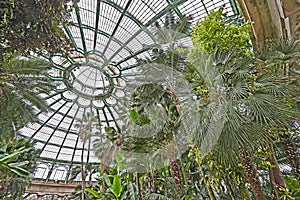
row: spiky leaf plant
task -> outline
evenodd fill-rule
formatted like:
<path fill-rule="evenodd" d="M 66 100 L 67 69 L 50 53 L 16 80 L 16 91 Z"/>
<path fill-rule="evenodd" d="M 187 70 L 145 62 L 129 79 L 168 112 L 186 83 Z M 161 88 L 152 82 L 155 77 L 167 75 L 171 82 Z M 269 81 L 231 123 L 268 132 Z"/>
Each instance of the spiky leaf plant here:
<path fill-rule="evenodd" d="M 263 144 L 269 136 L 268 129 L 273 126 L 288 126 L 288 120 L 292 118 L 292 113 L 284 100 L 284 92 L 281 87 L 277 85 L 274 78 L 259 74 L 254 61 L 246 57 L 242 57 L 234 51 L 225 52 L 217 51 L 213 54 L 209 55 L 199 46 L 192 50 L 190 57 L 198 74 L 201 76 L 205 85 L 209 91 L 209 103 L 201 108 L 201 119 L 199 123 L 199 132 L 194 137 L 194 141 L 201 146 L 201 153 L 205 154 L 212 150 L 216 152 L 219 156 L 219 161 L 228 165 L 237 161 L 239 157 L 245 169 L 245 175 L 248 179 L 254 193 L 257 198 L 262 198 L 262 193 L 259 182 L 256 179 L 257 176 L 252 164 L 250 154 L 247 152 L 254 149 L 259 145 Z"/>
<path fill-rule="evenodd" d="M 45 111 L 47 108 L 47 104 L 40 95 L 43 93 L 49 93 L 52 88 L 47 77 L 47 71 L 51 66 L 43 60 L 31 59 L 22 59 L 19 57 L 6 58 L 3 62 L 0 62 L 0 133 L 1 143 L 4 144 L 14 137 L 15 131 L 26 124 L 26 123 L 35 119 L 36 110 Z"/>
<path fill-rule="evenodd" d="M 31 141 L 27 141 L 23 139 L 18 140 L 11 140 L 7 145 L 1 146 L 0 153 L 0 198 L 5 200 L 16 199 L 22 199 L 22 195 L 23 195 L 27 186 L 29 185 L 30 178 L 29 174 L 33 172 L 35 165 L 35 159 L 39 155 L 39 151 L 31 147 L 34 145 Z"/>
<path fill-rule="evenodd" d="M 285 86 L 287 95 L 285 96 L 286 102 L 293 110 L 297 113 L 295 117 L 290 123 L 299 123 L 300 107 L 300 101 L 299 97 L 300 91 L 300 84 L 299 80 L 300 74 L 300 67 L 299 63 L 300 53 L 300 45 L 299 41 L 290 40 L 284 39 L 277 39 L 269 42 L 264 52 L 261 52 L 259 59 L 262 71 L 265 73 L 270 73 L 274 76 L 278 77 L 278 84 Z M 291 130 L 279 128 L 277 132 L 286 155 L 293 169 L 295 175 L 298 177 L 300 176 L 300 164 L 299 155 L 296 147 L 292 138 L 293 135 L 298 134 L 294 127 L 290 129 Z"/>

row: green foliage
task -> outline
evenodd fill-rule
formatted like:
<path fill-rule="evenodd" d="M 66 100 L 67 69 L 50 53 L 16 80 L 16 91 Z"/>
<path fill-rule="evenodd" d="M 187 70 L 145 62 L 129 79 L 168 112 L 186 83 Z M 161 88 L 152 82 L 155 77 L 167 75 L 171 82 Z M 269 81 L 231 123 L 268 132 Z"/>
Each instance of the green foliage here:
<path fill-rule="evenodd" d="M 132 122 L 134 122 L 137 118 L 138 120 L 139 115 L 137 111 L 133 109 L 131 110 L 130 111 L 130 117 Z"/>
<path fill-rule="evenodd" d="M 202 110 L 201 114 L 200 129 L 193 141 L 200 145 L 208 150 L 212 150 L 210 145 L 215 145 L 220 155 L 220 159 L 225 160 L 234 152 L 237 152 L 239 146 L 246 145 L 252 148 L 267 137 L 266 127 L 277 126 L 288 126 L 288 120 L 292 119 L 293 114 L 289 107 L 285 104 L 285 96 L 284 87 L 276 84 L 277 79 L 266 74 L 257 74 L 256 61 L 246 56 L 242 56 L 236 51 L 226 52 L 218 51 L 214 54 L 207 54 L 203 48 L 196 46 L 191 52 L 189 57 L 196 70 L 196 72 L 205 84 L 203 85 L 209 89 L 209 102 Z M 212 122 L 219 123 L 220 128 L 220 135 L 216 137 L 216 130 L 210 127 Z M 217 108 L 218 115 L 214 116 Z M 210 141 L 213 140 L 213 143 L 205 143 Z M 204 148 L 200 152 L 205 153 Z M 225 151 L 230 150 L 230 153 Z M 222 120 L 224 124 L 221 124 Z"/>
<path fill-rule="evenodd" d="M 192 145 L 196 149 L 192 149 L 189 156 L 182 156 L 181 172 L 183 177 L 183 187 L 178 190 L 170 175 L 170 168 L 166 166 L 154 172 L 140 173 L 139 179 L 140 183 L 141 197 L 145 199 L 209 199 L 251 199 L 251 193 L 248 188 L 242 164 L 238 159 L 238 149 L 247 145 L 250 154 L 256 156 L 254 149 L 258 149 L 257 154 L 261 153 L 261 160 L 255 159 L 253 164 L 263 171 L 273 167 L 266 159 L 270 154 L 260 148 L 266 139 L 270 139 L 270 127 L 276 126 L 283 127 L 288 126 L 288 122 L 293 116 L 290 105 L 286 105 L 286 98 L 289 94 L 275 75 L 276 70 L 271 71 L 273 75 L 266 73 L 266 66 L 261 66 L 262 62 L 272 69 L 278 60 L 274 57 L 272 61 L 263 62 L 250 58 L 249 38 L 234 43 L 239 44 L 229 48 L 238 48 L 232 51 L 228 48 L 222 48 L 221 41 L 219 36 L 211 46 L 212 49 L 210 53 L 200 45 L 195 45 L 189 56 L 190 65 L 181 57 L 179 49 L 177 56 L 172 52 L 157 52 L 158 57 L 153 57 L 153 62 L 164 63 L 164 59 L 174 67 L 179 63 L 184 64 L 185 77 L 194 85 L 195 91 L 201 103 L 199 109 L 200 116 L 198 133 L 191 140 Z M 130 100 L 130 119 L 136 127 L 142 127 L 153 123 L 153 116 L 151 116 L 154 105 L 160 104 L 166 118 L 172 122 L 178 119 L 179 114 L 176 109 L 175 98 L 169 90 L 158 84 L 152 83 L 136 88 Z M 215 132 L 207 127 L 215 111 L 226 113 L 219 118 L 216 114 L 214 119 L 224 120 L 224 128 L 221 132 L 221 136 L 217 138 L 214 148 L 203 158 L 199 146 L 206 136 L 213 138 Z M 116 159 L 122 172 L 118 174 L 123 190 L 122 196 L 129 198 L 138 199 L 135 183 L 136 181 L 134 174 L 126 171 L 126 163 L 122 163 L 122 156 L 117 154 Z M 125 136 L 125 141 L 122 147 L 126 147 L 128 151 L 146 152 L 156 146 L 162 145 L 165 138 L 139 138 Z M 292 181 L 288 183 L 288 190 L 282 192 L 282 197 L 293 197 L 290 193 L 298 194 L 296 189 L 291 189 L 296 182 Z M 176 130 L 177 123 L 170 123 L 165 125 L 161 132 L 155 135 L 168 133 L 167 129 Z M 106 127 L 106 133 L 114 138 L 120 133 L 112 127 Z M 108 187 L 112 187 L 114 182 L 114 175 L 103 176 L 106 181 Z M 111 188 L 108 194 L 102 194 L 111 200 L 116 196 Z M 287 58 L 297 63 L 294 57 L 280 56 L 287 63 Z M 267 188 L 269 180 L 263 176 L 264 181 L 263 186 Z M 217 107 L 220 102 L 225 106 Z M 239 49 L 244 45 L 243 51 Z M 93 191 L 96 195 L 101 193 Z M 231 29 L 236 28 L 232 24 Z"/>
<path fill-rule="evenodd" d="M 102 195 L 103 197 L 102 193 L 94 189 L 90 188 L 86 188 L 86 191 L 90 193 L 93 197 L 97 199 L 101 199 Z"/>
<path fill-rule="evenodd" d="M 135 185 L 130 182 L 128 185 L 129 188 L 128 188 L 130 200 L 138 200 L 138 196 L 137 191 Z"/>
<path fill-rule="evenodd" d="M 226 24 L 222 17 L 222 11 L 212 13 L 203 22 L 199 22 L 195 28 L 192 38 L 194 43 L 194 47 L 189 55 L 189 59 L 192 65 L 185 69 L 186 76 L 194 85 L 195 90 L 202 103 L 199 110 L 201 114 L 200 131 L 195 136 L 192 141 L 201 146 L 201 153 L 211 149 L 216 157 L 212 158 L 210 154 L 207 155 L 210 160 L 203 162 L 211 168 L 211 160 L 215 160 L 214 162 L 227 166 L 238 166 L 237 155 L 237 150 L 246 145 L 250 151 L 259 147 L 266 138 L 270 138 L 271 134 L 268 130 L 274 126 L 285 128 L 289 126 L 288 121 L 294 118 L 296 113 L 291 108 L 293 103 L 291 99 L 297 99 L 295 95 L 290 95 L 297 90 L 296 74 L 299 57 L 299 48 L 297 44 L 289 41 L 282 41 L 278 43 L 272 43 L 261 56 L 260 59 L 250 59 L 250 54 L 249 34 L 237 35 L 243 31 L 234 32 L 233 29 L 243 28 L 247 32 L 247 27 Z M 256 164 L 261 168 L 266 169 L 274 167 L 270 162 L 263 160 L 255 160 Z M 238 177 L 230 178 L 230 182 L 226 181 L 230 177 L 226 177 L 224 172 L 221 176 L 221 180 L 225 181 L 226 187 L 233 188 L 229 185 Z M 282 198 L 289 198 L 289 192 L 281 187 Z M 213 125 L 211 129 L 211 123 L 218 123 L 221 128 L 216 131 Z M 288 75 L 294 81 L 290 81 L 284 75 Z M 210 175 L 218 177 L 218 175 L 210 171 Z M 218 110 L 218 115 L 214 116 L 215 110 Z M 216 136 L 217 131 L 220 131 L 220 135 Z M 224 121 L 224 124 L 220 124 L 219 121 Z M 293 92 L 289 88 L 294 88 Z M 219 173 L 223 170 L 218 169 Z M 245 189 L 242 186 L 241 191 Z M 240 185 L 244 186 L 245 182 Z M 247 35 L 247 39 L 243 36 Z"/>
<path fill-rule="evenodd" d="M 287 177 L 284 177 L 286 185 L 287 185 L 287 189 L 286 190 L 282 189 L 281 193 L 282 192 L 285 194 L 283 198 L 282 196 L 282 199 L 300 199 L 300 185 L 296 178 L 285 176 Z"/>
<path fill-rule="evenodd" d="M 33 149 L 33 143 L 29 141 L 23 139 L 18 140 L 12 140 L 6 145 L 1 148 L 0 153 L 0 192 L 1 190 L 0 197 L 2 199 L 21 199 L 21 198 L 25 191 L 26 187 L 29 183 L 29 177 L 30 173 L 34 170 L 35 163 L 35 159 L 39 154 L 38 150 Z"/>
<path fill-rule="evenodd" d="M 226 21 L 226 14 L 223 14 L 223 9 L 219 9 L 218 11 L 212 11 L 209 15 L 205 17 L 203 21 L 198 22 L 195 27 L 193 27 L 192 39 L 195 46 L 200 45 L 204 48 L 203 49 L 209 53 L 211 53 L 215 51 L 216 46 L 218 46 L 218 49 L 222 51 L 226 51 L 234 49 L 238 49 L 238 52 L 244 55 L 251 55 L 250 51 L 251 47 L 250 42 L 250 36 L 249 32 L 251 27 L 250 23 L 246 23 L 239 26 L 233 23 L 229 24 Z"/>
<path fill-rule="evenodd" d="M 113 193 L 116 197 L 120 197 L 122 191 L 122 187 L 120 178 L 118 176 L 114 176 L 113 183 L 111 189 Z"/>
<path fill-rule="evenodd" d="M 28 171 L 22 167 L 26 165 L 30 162 L 29 161 L 13 162 L 11 161 L 21 154 L 25 153 L 31 150 L 33 148 L 27 148 L 26 150 L 24 146 L 18 149 L 14 150 L 15 151 L 10 154 L 9 155 L 6 151 L 6 147 L 2 148 L 0 151 L 0 164 L 2 168 L 4 168 L 8 169 L 12 172 L 19 176 L 27 176 L 29 175 L 29 171 Z"/>
<path fill-rule="evenodd" d="M 196 161 L 201 170 L 201 175 L 199 178 L 204 182 L 206 187 L 212 187 L 218 194 L 223 199 L 230 199 L 234 198 L 241 199 L 249 199 L 249 191 L 245 188 L 246 181 L 244 176 L 242 167 L 238 164 L 234 164 L 232 163 L 228 166 L 224 165 L 220 163 L 215 152 L 210 152 L 207 156 L 203 157 L 201 153 L 199 148 L 195 147 L 190 149 L 188 156 L 190 160 L 193 159 Z M 226 191 L 224 191 L 222 187 L 223 182 L 226 186 Z"/>
<path fill-rule="evenodd" d="M 176 105 L 175 100 L 176 99 L 169 89 L 164 89 L 162 85 L 155 83 L 148 83 L 137 87 L 134 91 L 131 96 L 130 103 L 131 107 L 130 112 L 130 118 L 133 124 L 133 129 L 138 131 L 148 127 L 153 127 L 157 132 L 156 134 L 150 133 L 146 133 L 142 132 L 143 136 L 141 137 L 133 135 L 125 135 L 125 141 L 121 148 L 128 151 L 143 152 L 152 152 L 161 147 L 162 144 L 165 144 L 171 140 L 173 135 L 176 131 L 180 124 L 179 115 Z M 147 134 L 151 135 L 148 138 Z"/>
<path fill-rule="evenodd" d="M 132 122 L 140 126 L 148 124 L 151 122 L 149 118 L 144 114 L 139 115 L 137 111 L 133 109 L 131 110 L 130 111 L 130 115 Z"/>
<path fill-rule="evenodd" d="M 28 53 L 31 49 L 33 51 L 46 49 L 49 53 L 60 52 L 71 47 L 69 40 L 65 35 L 61 27 L 61 23 L 67 23 L 71 11 L 71 7 L 67 5 L 71 0 L 57 1 L 45 0 L 41 1 L 35 0 L 5 0 L 0 2 L 0 56 L 4 52 L 11 52 L 18 51 L 22 53 Z"/>
<path fill-rule="evenodd" d="M 128 200 L 128 199 L 132 200 L 136 200 L 138 199 L 135 185 L 131 182 L 129 182 L 134 180 L 127 180 L 126 182 L 126 174 L 122 176 L 118 175 L 113 172 L 109 174 L 105 173 L 98 179 L 98 181 L 99 185 L 102 185 L 102 180 L 104 179 L 107 186 L 106 192 L 103 191 L 101 186 L 99 188 L 97 187 L 91 188 L 87 188 L 86 191 L 93 196 L 94 199 L 105 199 Z"/>
<path fill-rule="evenodd" d="M 271 74 L 280 80 L 276 83 L 286 86 L 286 91 L 290 94 L 286 96 L 286 103 L 292 107 L 300 111 L 300 100 L 299 96 L 300 92 L 300 80 L 299 82 L 300 68 L 299 62 L 300 54 L 300 45 L 299 41 L 279 39 L 277 40 L 273 40 L 268 43 L 264 51 L 260 54 L 258 58 L 259 68 L 260 73 Z"/>
<path fill-rule="evenodd" d="M 35 119 L 35 113 L 38 109 L 44 111 L 48 108 L 47 104 L 39 94 L 45 93 L 49 93 L 52 88 L 47 77 L 46 72 L 50 67 L 50 65 L 42 60 L 32 59 L 21 59 L 15 56 L 9 55 L 9 58 L 5 57 L 4 61 L 0 63 L 0 127 L 5 134 L 0 134 L 0 144 L 5 144 L 13 138 L 15 130 L 25 125 L 26 123 Z"/>

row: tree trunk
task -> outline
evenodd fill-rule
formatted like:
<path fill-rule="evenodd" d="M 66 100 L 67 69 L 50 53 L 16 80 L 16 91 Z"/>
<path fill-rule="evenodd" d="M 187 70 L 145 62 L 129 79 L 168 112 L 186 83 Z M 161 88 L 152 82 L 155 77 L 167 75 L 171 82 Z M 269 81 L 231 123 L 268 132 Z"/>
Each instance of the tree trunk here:
<path fill-rule="evenodd" d="M 272 199 L 275 200 L 273 199 L 279 200 L 280 198 L 279 192 L 275 182 L 276 182 L 275 179 L 274 174 L 271 168 L 269 168 L 269 173 L 270 181 L 272 188 Z"/>
<path fill-rule="evenodd" d="M 277 7 L 276 2 L 267 0 L 247 0 L 249 1 L 242 0 L 238 0 L 238 3 L 246 19 L 252 22 L 252 30 L 254 34 L 255 39 L 254 43 L 258 48 L 258 50 L 263 50 L 265 47 L 268 40 L 276 38 L 281 38 L 283 35 L 281 20 Z"/>
<path fill-rule="evenodd" d="M 278 199 L 280 198 L 279 193 L 279 187 L 283 187 L 284 188 L 286 187 L 285 182 L 284 180 L 278 164 L 277 159 L 276 159 L 274 150 L 272 141 L 268 141 L 267 144 L 267 151 L 271 153 L 269 157 L 268 156 L 268 160 L 271 164 L 273 166 L 269 168 L 270 180 L 270 181 L 272 185 L 273 195 Z"/>
<path fill-rule="evenodd" d="M 150 193 L 154 193 L 155 191 L 155 187 L 153 173 L 151 170 L 149 173 L 148 171 L 148 186 Z"/>
<path fill-rule="evenodd" d="M 92 169 L 88 172 L 90 173 L 89 176 L 89 182 L 87 186 L 88 187 L 92 187 L 92 180 L 93 170 Z"/>
<path fill-rule="evenodd" d="M 142 198 L 140 185 L 139 176 L 139 172 L 136 172 L 136 187 L 139 199 L 141 199 Z"/>
<path fill-rule="evenodd" d="M 172 177 L 174 181 L 175 185 L 177 185 L 180 189 L 182 186 L 182 181 L 180 172 L 180 168 L 176 159 L 172 160 L 174 159 L 171 160 L 170 158 L 170 167 L 172 171 Z"/>
<path fill-rule="evenodd" d="M 86 177 L 85 173 L 84 160 L 84 155 L 85 141 L 83 141 L 83 147 L 81 157 L 81 170 L 82 178 L 81 182 L 82 188 L 81 196 L 81 200 L 84 200 L 85 198 L 85 181 Z"/>
<path fill-rule="evenodd" d="M 288 159 L 292 166 L 293 170 L 294 173 L 296 177 L 299 177 L 300 175 L 300 164 L 299 159 L 298 152 L 294 144 L 291 139 L 289 134 L 285 133 L 280 133 L 278 134 L 279 136 L 284 149 L 286 155 Z"/>
<path fill-rule="evenodd" d="M 108 169 L 108 167 L 103 161 L 101 165 L 101 170 L 103 174 L 106 173 L 107 173 Z M 105 181 L 103 177 L 102 182 L 102 192 L 105 193 L 107 189 L 107 186 Z"/>
<path fill-rule="evenodd" d="M 253 192 L 256 200 L 265 200 L 262 190 L 258 177 L 256 170 L 254 167 L 254 165 L 250 156 L 246 149 L 240 148 L 239 151 L 239 157 L 242 163 L 244 170 L 245 176 L 247 180 L 250 185 Z"/>

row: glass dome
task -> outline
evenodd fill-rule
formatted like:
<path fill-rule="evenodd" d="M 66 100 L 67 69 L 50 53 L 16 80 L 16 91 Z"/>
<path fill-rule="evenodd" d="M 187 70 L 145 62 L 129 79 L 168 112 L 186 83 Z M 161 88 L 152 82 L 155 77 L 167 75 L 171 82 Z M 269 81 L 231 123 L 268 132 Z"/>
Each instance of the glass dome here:
<path fill-rule="evenodd" d="M 65 32 L 76 49 L 65 54 L 56 54 L 52 56 L 45 54 L 44 57 L 51 62 L 53 67 L 49 74 L 56 88 L 51 94 L 42 94 L 49 105 L 48 112 L 38 113 L 38 121 L 29 124 L 20 131 L 20 135 L 36 140 L 36 148 L 41 150 L 38 167 L 33 177 L 43 179 L 68 181 L 73 168 L 81 164 L 81 160 L 92 165 L 99 165 L 101 161 L 93 149 L 93 141 L 96 140 L 96 136 L 85 137 L 80 134 L 84 117 L 89 113 L 95 117 L 90 128 L 101 133 L 105 132 L 105 127 L 113 127 L 117 129 L 121 124 L 119 113 L 122 106 L 122 99 L 130 94 L 126 86 L 138 76 L 135 70 L 139 59 L 149 56 L 149 51 L 157 42 L 153 28 L 155 23 L 163 25 L 167 14 L 172 11 L 177 19 L 182 19 L 186 16 L 192 16 L 191 23 L 194 24 L 202 19 L 211 11 L 223 6 L 228 16 L 235 16 L 239 14 L 235 0 L 99 0 L 80 0 L 71 15 L 71 24 L 63 27 Z M 192 44 L 188 39 L 180 41 L 187 46 Z"/>

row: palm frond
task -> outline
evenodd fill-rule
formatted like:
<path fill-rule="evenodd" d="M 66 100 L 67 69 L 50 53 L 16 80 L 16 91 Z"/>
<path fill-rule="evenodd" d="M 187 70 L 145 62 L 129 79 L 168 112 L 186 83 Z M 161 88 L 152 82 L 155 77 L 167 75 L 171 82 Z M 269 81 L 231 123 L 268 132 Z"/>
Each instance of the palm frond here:
<path fill-rule="evenodd" d="M 288 119 L 289 121 L 292 117 L 292 111 L 287 107 L 285 103 L 279 100 L 279 99 L 272 95 L 261 93 L 255 93 L 248 98 L 247 104 L 249 107 L 251 120 L 255 120 L 253 121 L 262 125 L 269 125 L 273 126 L 282 125 L 287 126 L 288 124 Z"/>
<path fill-rule="evenodd" d="M 41 92 L 46 93 L 50 93 L 52 87 L 47 76 L 47 71 L 50 67 L 50 64 L 42 60 L 30 59 L 22 59 L 18 57 L 13 57 L 10 59 L 0 63 L 0 126 L 3 131 L 9 135 L 28 122 L 36 119 L 36 112 L 40 110 L 44 111 L 48 108 L 47 104 L 39 94 Z"/>
<path fill-rule="evenodd" d="M 1 65 L 1 67 L 4 72 L 19 75 L 45 75 L 46 70 L 50 69 L 51 66 L 49 64 L 42 60 L 35 60 L 31 59 L 27 60 L 21 60 L 15 59 L 8 62 L 3 62 Z"/>

